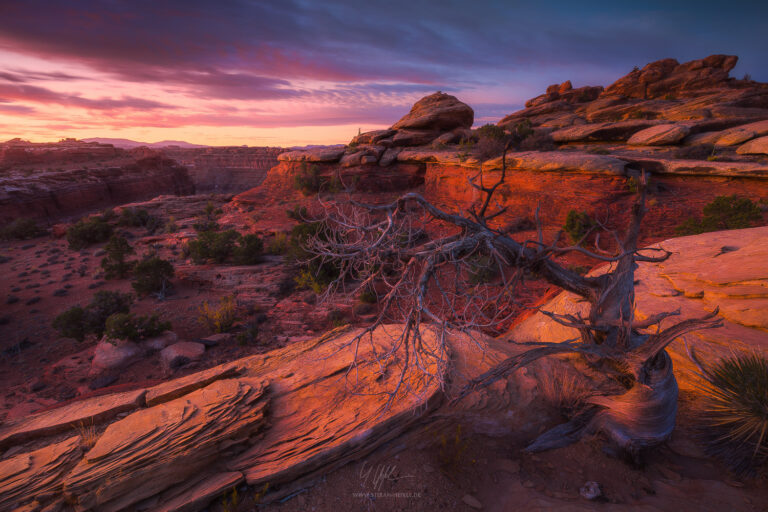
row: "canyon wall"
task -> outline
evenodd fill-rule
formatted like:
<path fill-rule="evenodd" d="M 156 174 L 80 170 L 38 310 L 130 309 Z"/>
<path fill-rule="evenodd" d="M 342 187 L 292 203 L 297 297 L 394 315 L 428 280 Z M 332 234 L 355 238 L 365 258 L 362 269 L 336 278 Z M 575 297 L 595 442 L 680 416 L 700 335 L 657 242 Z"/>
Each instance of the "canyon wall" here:
<path fill-rule="evenodd" d="M 163 194 L 189 195 L 195 193 L 195 187 L 185 168 L 170 160 L 159 157 L 150 157 L 118 167 L 51 171 L 7 172 L 0 176 L 0 222 L 8 222 L 20 217 L 33 218 L 43 221 L 51 222 L 96 210 L 130 202 L 148 199 Z"/>
<path fill-rule="evenodd" d="M 278 162 L 277 158 L 279 154 L 288 150 L 274 147 L 235 147 L 185 148 L 166 147 L 162 149 L 163 154 L 176 161 L 181 165 L 186 167 L 198 193 L 230 193 L 241 192 L 257 186 L 261 184 L 270 168 L 274 167 Z"/>

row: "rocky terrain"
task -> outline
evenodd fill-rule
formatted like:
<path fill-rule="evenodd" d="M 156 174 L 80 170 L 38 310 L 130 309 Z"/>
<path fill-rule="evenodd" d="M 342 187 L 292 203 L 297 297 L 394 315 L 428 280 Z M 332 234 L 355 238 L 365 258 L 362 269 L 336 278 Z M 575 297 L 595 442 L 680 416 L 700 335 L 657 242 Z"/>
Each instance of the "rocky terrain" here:
<path fill-rule="evenodd" d="M 104 252 L 96 246 L 74 251 L 61 236 L 69 225 L 58 226 L 49 237 L 0 242 L 3 308 L 0 383 L 6 389 L 0 411 L 0 510 L 250 510 L 257 506 L 277 510 L 508 510 L 513 509 L 564 510 L 764 510 L 768 504 L 764 477 L 737 476 L 705 452 L 697 428 L 702 383 L 686 349 L 711 363 L 729 354 L 768 350 L 767 302 L 768 198 L 768 85 L 729 77 L 737 58 L 718 55 L 682 64 L 670 58 L 636 69 L 607 87 L 557 84 L 493 126 L 473 129 L 472 107 L 440 91 L 424 98 L 388 129 L 360 134 L 346 145 L 290 151 L 268 148 L 210 148 L 166 150 L 173 163 L 151 155 L 141 173 L 69 170 L 23 176 L 19 162 L 3 186 L 5 219 L 31 215 L 46 219 L 115 206 L 115 212 L 143 210 L 162 221 L 162 230 L 112 223 L 140 255 L 154 253 L 175 266 L 170 294 L 137 298 L 131 311 L 161 314 L 173 330 L 138 342 L 63 338 L 50 326 L 53 318 L 71 305 L 86 305 L 96 289 L 131 292 L 128 280 L 105 280 L 99 261 Z M 370 343 L 363 343 L 353 379 L 349 350 L 336 350 L 373 319 L 379 305 L 346 300 L 321 301 L 311 290 L 295 289 L 296 267 L 277 249 L 253 265 L 193 260 L 188 251 L 206 211 L 224 229 L 260 236 L 268 248 L 284 243 L 303 216 L 319 211 L 318 200 L 351 199 L 369 203 L 389 201 L 410 190 L 453 212 L 474 207 L 480 196 L 467 180 L 493 183 L 505 168 L 506 178 L 494 200 L 506 211 L 493 220 L 498 229 L 534 240 L 537 217 L 548 240 L 561 230 L 574 210 L 616 229 L 626 226 L 642 175 L 648 180 L 648 208 L 639 239 L 673 252 L 665 263 L 642 263 L 636 275 L 638 319 L 679 308 L 684 319 L 718 308 L 724 327 L 687 334 L 668 347 L 680 388 L 678 423 L 669 442 L 636 467 L 604 453 L 596 440 L 534 455 L 521 451 L 536 435 L 559 422 L 549 382 L 566 368 L 567 356 L 540 361 L 455 404 L 448 400 L 464 383 L 525 348 L 522 342 L 567 340 L 573 334 L 534 308 L 574 313 L 583 305 L 532 275 L 511 322 L 481 335 L 483 351 L 460 334 L 451 337 L 447 390 L 408 374 L 410 389 L 381 414 L 387 396 L 380 393 L 398 373 L 373 365 L 374 355 L 392 345 L 398 325 L 381 326 Z M 747 223 L 753 228 L 676 237 L 704 217 L 705 207 L 723 195 L 749 199 L 757 210 Z M 231 332 L 215 334 L 198 321 L 201 302 L 234 297 L 237 320 Z M 98 205 L 77 197 L 65 184 L 91 182 L 109 192 L 118 178 L 166 195 L 101 193 Z M 601 499 L 590 502 L 579 489 L 591 481 L 600 483 Z M 562 262 L 588 271 L 594 261 L 576 253 Z M 255 339 L 245 341 L 252 325 L 259 325 Z M 501 157 L 506 136 L 511 149 Z"/>

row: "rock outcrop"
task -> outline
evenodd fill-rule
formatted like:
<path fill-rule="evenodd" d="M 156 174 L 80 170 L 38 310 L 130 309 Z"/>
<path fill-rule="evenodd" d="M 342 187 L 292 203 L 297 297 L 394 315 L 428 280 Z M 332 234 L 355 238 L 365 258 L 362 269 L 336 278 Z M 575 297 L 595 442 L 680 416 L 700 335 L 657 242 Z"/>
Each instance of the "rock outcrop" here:
<path fill-rule="evenodd" d="M 730 85 L 729 73 L 735 66 L 738 60 L 738 56 L 718 55 L 711 56 L 681 64 L 675 59 L 665 59 L 650 63 L 641 69 L 636 69 L 607 87 L 601 95 L 605 96 L 614 95 L 632 98 L 647 99 L 660 98 L 668 95 L 683 96 L 697 94 L 706 89 L 714 89 Z"/>

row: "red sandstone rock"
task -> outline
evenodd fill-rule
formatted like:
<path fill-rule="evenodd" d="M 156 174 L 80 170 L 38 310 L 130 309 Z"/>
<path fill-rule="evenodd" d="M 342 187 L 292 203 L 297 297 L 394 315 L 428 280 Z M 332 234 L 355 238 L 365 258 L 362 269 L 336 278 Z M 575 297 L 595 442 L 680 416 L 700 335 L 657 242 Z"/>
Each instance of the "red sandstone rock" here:
<path fill-rule="evenodd" d="M 474 113 L 471 107 L 461 102 L 453 96 L 438 92 L 421 99 L 414 104 L 410 112 L 391 127 L 392 130 L 419 130 L 443 132 L 461 127 L 466 128 L 471 127 L 474 119 Z"/>

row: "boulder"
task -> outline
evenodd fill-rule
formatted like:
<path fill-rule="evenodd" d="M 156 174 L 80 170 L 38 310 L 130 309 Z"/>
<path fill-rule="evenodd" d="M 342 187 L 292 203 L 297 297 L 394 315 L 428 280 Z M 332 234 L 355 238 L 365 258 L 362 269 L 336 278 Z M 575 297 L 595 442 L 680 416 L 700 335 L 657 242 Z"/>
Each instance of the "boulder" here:
<path fill-rule="evenodd" d="M 158 336 L 144 340 L 142 341 L 142 345 L 147 349 L 153 351 L 158 351 L 164 349 L 164 348 L 177 342 L 178 338 L 175 332 L 170 331 L 166 331 Z"/>
<path fill-rule="evenodd" d="M 768 155 L 768 136 L 758 138 L 754 139 L 740 146 L 736 151 L 739 154 L 764 154 Z"/>
<path fill-rule="evenodd" d="M 161 362 L 164 368 L 168 370 L 174 370 L 192 361 L 200 360 L 205 351 L 205 344 L 194 342 L 178 342 L 163 349 L 160 353 Z"/>
<path fill-rule="evenodd" d="M 656 146 L 677 144 L 689 134 L 690 130 L 687 126 L 678 124 L 663 124 L 644 129 L 636 133 L 628 140 L 628 144 L 633 145 Z"/>
<path fill-rule="evenodd" d="M 402 118 L 391 127 L 392 130 L 421 130 L 439 132 L 449 131 L 459 127 L 470 128 L 474 120 L 474 112 L 471 107 L 460 101 L 455 97 L 441 92 L 437 92 L 421 99 L 415 103 L 408 114 Z"/>
<path fill-rule="evenodd" d="M 90 375 L 93 377 L 106 373 L 115 371 L 126 367 L 142 359 L 145 354 L 145 350 L 139 344 L 125 340 L 110 340 L 104 337 L 96 345 L 91 365 Z"/>

